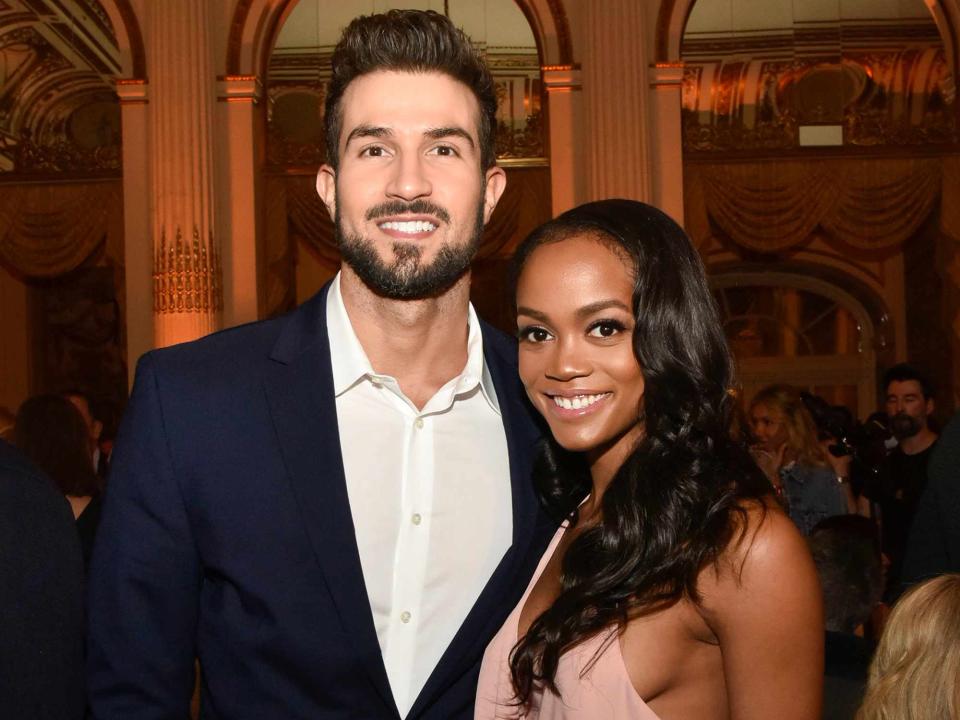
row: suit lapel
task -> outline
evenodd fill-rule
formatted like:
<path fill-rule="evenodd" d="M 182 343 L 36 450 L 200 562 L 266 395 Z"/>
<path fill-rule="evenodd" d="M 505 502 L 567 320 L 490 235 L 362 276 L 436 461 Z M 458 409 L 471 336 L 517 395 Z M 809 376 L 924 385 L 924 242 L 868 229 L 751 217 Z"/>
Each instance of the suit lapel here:
<path fill-rule="evenodd" d="M 326 288 L 292 314 L 272 352 L 273 363 L 265 379 L 265 387 L 278 439 L 294 493 L 317 560 L 326 576 L 329 590 L 344 628 L 360 649 L 363 665 L 373 685 L 388 706 L 396 710 L 382 658 L 364 581 L 348 498 L 339 438 L 326 320 L 326 293 Z"/>
<path fill-rule="evenodd" d="M 412 720 L 429 709 L 438 696 L 472 666 L 518 601 L 534 568 L 556 528 L 540 510 L 531 481 L 532 461 L 541 432 L 531 420 L 518 377 L 515 362 L 504 357 L 490 339 L 493 332 L 489 327 L 484 327 L 484 353 L 497 393 L 507 440 L 511 478 L 513 522 L 512 544 L 503 557 L 422 690 L 407 717 Z"/>

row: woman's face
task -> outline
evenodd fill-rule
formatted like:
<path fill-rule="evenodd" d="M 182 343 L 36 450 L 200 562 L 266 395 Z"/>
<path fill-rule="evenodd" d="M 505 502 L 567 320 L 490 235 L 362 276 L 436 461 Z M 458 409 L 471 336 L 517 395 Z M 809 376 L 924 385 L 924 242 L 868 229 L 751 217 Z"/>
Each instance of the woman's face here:
<path fill-rule="evenodd" d="M 751 428 L 754 436 L 764 448 L 775 453 L 788 439 L 787 429 L 781 413 L 762 404 L 756 404 L 751 408 L 750 415 Z"/>
<path fill-rule="evenodd" d="M 538 246 L 528 258 L 518 280 L 517 293 L 520 374 L 530 400 L 547 421 L 557 442 L 567 450 L 588 452 L 592 461 L 607 456 L 619 466 L 643 431 L 639 419 L 645 381 L 631 344 L 634 321 L 632 309 L 633 276 L 624 259 L 603 243 L 588 234 Z"/>

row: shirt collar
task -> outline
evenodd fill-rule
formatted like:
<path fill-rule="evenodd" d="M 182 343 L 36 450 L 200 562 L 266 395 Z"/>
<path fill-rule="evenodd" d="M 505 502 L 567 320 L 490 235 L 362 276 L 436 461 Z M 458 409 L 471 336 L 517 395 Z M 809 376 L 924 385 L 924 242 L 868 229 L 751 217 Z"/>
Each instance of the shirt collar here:
<path fill-rule="evenodd" d="M 340 286 L 340 273 L 336 274 L 328 290 L 326 311 L 328 334 L 331 351 L 331 364 L 335 397 L 339 397 L 362 381 L 374 379 L 377 375 L 355 333 L 343 302 Z M 490 406 L 497 414 L 501 413 L 493 381 L 483 354 L 483 340 L 479 319 L 471 302 L 468 307 L 467 363 L 453 384 L 457 395 L 470 391 L 479 383 L 482 393 Z"/>

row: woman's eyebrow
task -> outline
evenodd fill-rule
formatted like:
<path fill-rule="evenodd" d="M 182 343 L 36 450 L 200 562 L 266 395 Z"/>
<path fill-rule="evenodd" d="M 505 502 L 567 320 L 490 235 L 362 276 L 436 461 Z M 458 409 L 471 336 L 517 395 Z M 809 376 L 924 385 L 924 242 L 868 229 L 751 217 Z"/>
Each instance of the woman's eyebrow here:
<path fill-rule="evenodd" d="M 517 310 L 517 314 L 531 317 L 545 323 L 548 319 L 548 317 L 545 313 L 523 306 L 518 306 Z"/>
<path fill-rule="evenodd" d="M 577 309 L 575 312 L 578 318 L 584 318 L 607 309 L 614 308 L 622 310 L 626 312 L 630 312 L 630 308 L 621 301 L 616 299 L 606 299 L 594 302 Z M 548 321 L 548 315 L 540 311 L 524 306 L 518 306 L 516 314 L 528 316 L 543 322 Z"/>
<path fill-rule="evenodd" d="M 618 299 L 607 299 L 594 302 L 580 308 L 576 311 L 576 315 L 581 318 L 587 317 L 603 310 L 614 308 L 622 310 L 626 312 L 630 312 L 630 308 Z"/>

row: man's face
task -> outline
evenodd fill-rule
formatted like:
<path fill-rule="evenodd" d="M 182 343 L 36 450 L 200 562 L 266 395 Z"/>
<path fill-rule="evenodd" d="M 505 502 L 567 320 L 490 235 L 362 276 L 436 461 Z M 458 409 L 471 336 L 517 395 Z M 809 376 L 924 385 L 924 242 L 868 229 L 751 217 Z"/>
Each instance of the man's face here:
<path fill-rule="evenodd" d="M 480 106 L 469 88 L 445 74 L 378 71 L 357 78 L 349 84 L 342 98 L 343 119 L 337 172 L 325 164 L 318 173 L 317 190 L 334 219 L 343 260 L 373 291 L 391 298 L 413 299 L 442 293 L 467 271 L 481 239 L 483 225 L 488 221 L 505 186 L 505 175 L 500 167 L 481 172 L 478 128 Z"/>
<path fill-rule="evenodd" d="M 921 384 L 915 380 L 908 380 L 898 381 L 894 380 L 888 385 L 886 400 L 886 410 L 891 422 L 891 428 L 895 435 L 900 439 L 911 437 L 927 427 L 928 416 L 933 412 L 934 408 L 933 400 L 924 397 Z"/>

